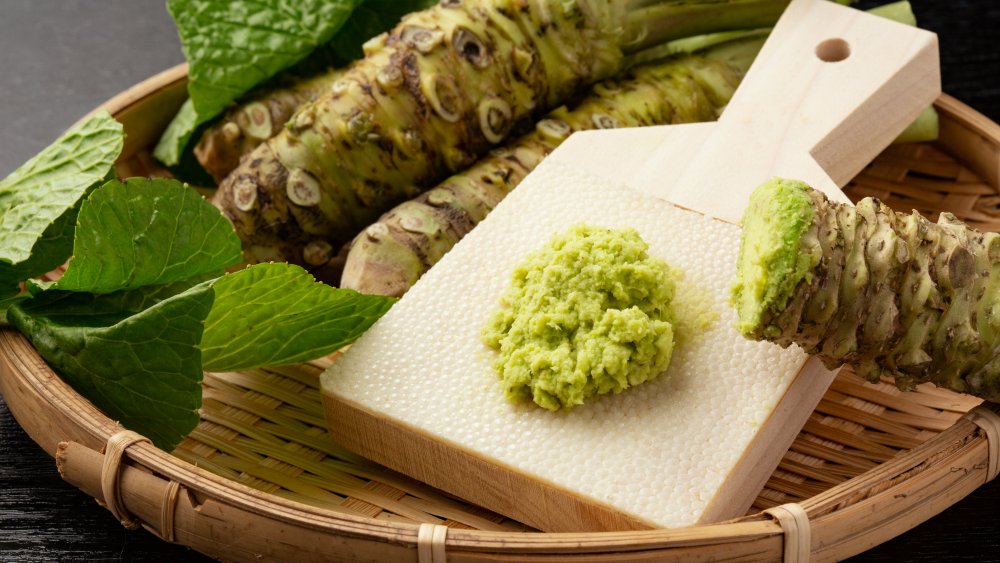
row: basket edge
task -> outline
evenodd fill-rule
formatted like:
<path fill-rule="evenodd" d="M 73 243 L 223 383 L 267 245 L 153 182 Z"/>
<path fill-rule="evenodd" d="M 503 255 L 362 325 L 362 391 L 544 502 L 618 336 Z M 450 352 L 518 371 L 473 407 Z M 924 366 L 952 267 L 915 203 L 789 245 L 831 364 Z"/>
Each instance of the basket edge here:
<path fill-rule="evenodd" d="M 121 113 L 130 111 L 146 97 L 168 88 L 179 88 L 186 85 L 186 76 L 178 78 L 177 73 L 187 72 L 184 65 L 179 65 L 140 83 L 106 102 L 94 110 L 107 109 Z M 985 126 L 980 125 L 979 129 L 970 129 L 984 138 L 995 136 L 1000 140 L 1000 127 L 990 121 L 974 110 L 947 95 L 943 96 L 934 104 L 953 120 L 958 121 L 967 116 L 986 122 Z M 498 534 L 505 536 L 510 534 L 502 532 L 490 532 L 455 530 L 450 535 L 447 545 L 461 549 L 463 545 L 469 548 L 476 547 L 490 550 L 501 547 L 514 548 L 509 541 L 503 541 L 501 545 L 492 543 L 495 539 L 490 536 Z M 89 436 L 82 441 L 94 445 L 111 435 L 108 423 L 115 424 L 98 412 L 96 418 L 89 412 L 95 424 L 89 429 L 78 428 Z M 127 456 L 140 465 L 152 471 L 157 471 L 146 464 L 155 465 L 155 461 L 162 461 L 164 457 L 173 457 L 159 451 L 145 452 L 143 447 L 140 446 L 129 450 Z M 987 173 L 983 176 L 995 187 L 1000 176 L 1000 155 L 998 155 L 996 168 L 984 167 Z M 726 526 L 744 522 L 759 522 L 760 515 L 754 515 L 726 523 L 701 526 L 697 528 L 714 528 L 721 525 Z M 416 526 L 407 524 L 396 524 L 392 527 L 399 527 L 405 532 L 412 528 L 413 534 L 404 533 L 409 544 L 416 545 Z M 278 500 L 289 505 L 290 510 L 299 510 L 306 509 L 305 512 L 311 512 L 313 507 L 279 499 Z M 249 489 L 250 493 L 259 493 L 264 501 L 273 502 L 277 497 Z M 770 534 L 780 533 L 780 529 L 773 524 L 769 526 Z M 649 532 L 640 532 L 640 534 L 661 534 L 665 530 L 654 530 Z M 4 391 L 4 395 L 8 394 L 3 388 L 6 378 L 0 378 L 0 391 Z M 48 441 L 39 439 L 30 432 L 32 439 L 41 444 Z M 223 486 L 240 485 L 225 479 Z M 360 519 L 382 525 L 386 523 L 372 519 Z M 392 538 L 386 537 L 387 541 L 400 540 L 394 533 Z M 998 147 L 991 153 L 987 153 L 986 161 L 990 155 L 997 155 Z M 969 164 L 983 167 L 982 163 L 969 162 Z M 50 456 L 54 453 L 51 448 L 45 447 Z M 540 536 L 549 536 L 558 534 L 536 534 Z M 964 128 L 969 130 L 969 124 L 963 123 Z M 70 388 L 69 394 L 76 395 Z M 530 542 L 531 546 L 537 547 L 534 542 Z M 16 416 L 20 424 L 22 419 Z M 251 502 L 255 507 L 257 502 Z M 36 393 L 40 390 L 33 388 Z M 593 533 L 586 536 L 592 537 Z"/>

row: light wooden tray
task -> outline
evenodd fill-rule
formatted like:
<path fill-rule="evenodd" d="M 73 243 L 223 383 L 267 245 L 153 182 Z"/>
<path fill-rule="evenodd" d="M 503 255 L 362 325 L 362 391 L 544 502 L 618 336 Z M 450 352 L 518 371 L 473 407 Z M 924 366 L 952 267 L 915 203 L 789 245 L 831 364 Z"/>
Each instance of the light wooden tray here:
<path fill-rule="evenodd" d="M 926 386 L 907 394 L 886 383 L 872 386 L 846 370 L 835 381 L 754 503 L 751 514 L 733 521 L 684 529 L 597 533 L 540 533 L 459 500 L 358 457 L 335 444 L 326 435 L 317 376 L 330 359 L 299 366 L 236 373 L 206 374 L 202 423 L 171 455 L 138 440 L 65 385 L 18 333 L 5 328 L 0 331 L 0 391 L 20 425 L 56 460 L 65 479 L 104 503 L 126 524 L 143 526 L 160 537 L 227 561 L 421 561 L 546 560 L 621 561 L 737 559 L 764 562 L 809 552 L 815 560 L 841 560 L 890 539 L 938 513 L 984 484 L 995 474 L 1000 439 L 988 440 L 977 399 Z M 940 142 L 891 147 L 853 181 L 847 191 L 854 199 L 873 194 L 899 209 L 916 208 L 929 215 L 948 210 L 982 229 L 1000 230 L 1000 127 L 948 96 L 936 102 L 942 121 Z M 118 169 L 119 176 L 160 174 L 147 151 L 186 96 L 186 67 L 178 66 L 140 84 L 102 105 L 124 123 L 128 138 Z M 791 503 L 803 509 L 808 520 L 772 516 L 762 511 Z"/>

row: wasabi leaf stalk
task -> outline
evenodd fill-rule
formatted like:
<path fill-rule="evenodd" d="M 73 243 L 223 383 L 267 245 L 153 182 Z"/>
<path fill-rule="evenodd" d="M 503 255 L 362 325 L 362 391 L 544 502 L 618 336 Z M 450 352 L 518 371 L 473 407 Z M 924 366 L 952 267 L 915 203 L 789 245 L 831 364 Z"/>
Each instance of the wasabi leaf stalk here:
<path fill-rule="evenodd" d="M 924 382 L 1000 402 L 1000 234 L 978 232 L 946 212 L 934 224 L 914 211 L 910 214 L 897 213 L 876 199 L 866 197 L 855 206 L 831 202 L 825 195 L 797 181 L 772 180 L 755 190 L 743 220 L 744 230 L 732 299 L 739 317 L 737 328 L 748 338 L 771 341 L 786 347 L 795 344 L 820 358 L 828 368 L 851 365 L 859 375 L 873 381 L 891 375 L 902 390 Z"/>

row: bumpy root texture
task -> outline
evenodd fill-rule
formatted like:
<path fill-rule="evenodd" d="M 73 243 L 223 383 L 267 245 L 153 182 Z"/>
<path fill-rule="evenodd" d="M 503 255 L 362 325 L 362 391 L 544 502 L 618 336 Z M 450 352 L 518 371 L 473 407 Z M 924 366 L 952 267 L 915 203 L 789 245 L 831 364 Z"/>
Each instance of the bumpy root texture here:
<path fill-rule="evenodd" d="M 493 152 L 462 173 L 452 176 L 433 189 L 392 209 L 363 231 L 354 241 L 347 258 L 341 285 L 365 293 L 400 296 L 481 220 L 553 150 L 572 133 L 579 130 L 691 122 L 715 119 L 738 85 L 742 72 L 725 64 L 693 55 L 668 62 L 638 67 L 615 79 L 600 83 L 574 107 L 560 107 L 538 122 L 534 131 Z"/>
<path fill-rule="evenodd" d="M 217 182 L 221 182 L 238 164 L 240 159 L 268 139 L 279 133 L 296 110 L 302 105 L 313 100 L 321 93 L 327 91 L 340 76 L 339 71 L 329 71 L 308 79 L 294 81 L 287 85 L 268 90 L 228 110 L 219 121 L 204 132 L 194 150 L 194 154 L 201 165 Z"/>
<path fill-rule="evenodd" d="M 610 76 L 620 70 L 624 56 L 620 47 L 623 8 L 604 2 L 548 0 L 465 0 L 445 3 L 408 16 L 392 31 L 365 45 L 366 57 L 352 65 L 318 98 L 300 108 L 283 131 L 248 154 L 221 184 L 214 202 L 231 218 L 251 261 L 279 252 L 283 260 L 303 264 L 302 249 L 317 239 L 339 246 L 393 205 L 414 196 L 452 172 L 465 168 L 507 135 L 515 123 L 547 107 L 558 105 L 584 84 Z M 255 199 L 240 195 L 255 186 Z"/>
<path fill-rule="evenodd" d="M 829 369 L 846 364 L 873 382 L 890 375 L 902 390 L 924 382 L 1000 402 L 1000 234 L 978 232 L 945 212 L 935 224 L 916 213 L 898 214 L 876 199 L 865 198 L 855 206 L 830 202 L 821 192 L 806 188 L 814 210 L 813 223 L 800 240 L 800 252 L 813 252 L 818 257 L 811 272 L 798 282 L 785 306 L 766 309 L 759 324 L 744 332 L 751 338 L 768 340 L 787 346 L 794 343 L 820 358 Z"/>

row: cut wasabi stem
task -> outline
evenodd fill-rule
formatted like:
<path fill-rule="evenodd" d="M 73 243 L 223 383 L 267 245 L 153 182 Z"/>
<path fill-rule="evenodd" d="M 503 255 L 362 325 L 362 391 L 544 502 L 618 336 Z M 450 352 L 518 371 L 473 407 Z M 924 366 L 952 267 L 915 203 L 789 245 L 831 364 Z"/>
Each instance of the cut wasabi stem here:
<path fill-rule="evenodd" d="M 671 57 L 696 53 L 703 54 L 710 50 L 714 51 L 713 59 L 729 63 L 745 72 L 749 67 L 772 28 L 759 29 L 730 31 L 683 38 L 665 43 L 634 54 L 629 57 L 629 67 L 661 62 Z M 761 43 L 754 48 L 748 48 L 747 43 L 759 39 Z M 730 49 L 724 48 L 731 45 Z"/>
<path fill-rule="evenodd" d="M 934 224 L 916 213 L 898 214 L 876 199 L 866 197 L 855 206 L 831 202 L 821 193 L 797 181 L 773 180 L 756 189 L 743 219 L 744 229 L 732 299 L 738 315 L 737 329 L 748 338 L 771 341 L 786 347 L 794 343 L 818 357 L 831 369 L 847 363 L 861 376 L 873 381 L 890 375 L 901 389 L 909 389 L 924 382 L 1000 402 L 1000 246 L 1000 234 L 976 232 L 947 212 Z M 793 217 L 785 222 L 775 212 Z"/>
<path fill-rule="evenodd" d="M 930 106 L 920 113 L 914 122 L 909 125 L 892 143 L 919 142 L 928 142 L 936 140 L 939 132 L 939 117 L 934 107 Z"/>
<path fill-rule="evenodd" d="M 903 0 L 869 9 L 868 12 L 897 22 L 912 26 L 917 26 L 917 21 L 915 15 L 908 0 Z"/>

